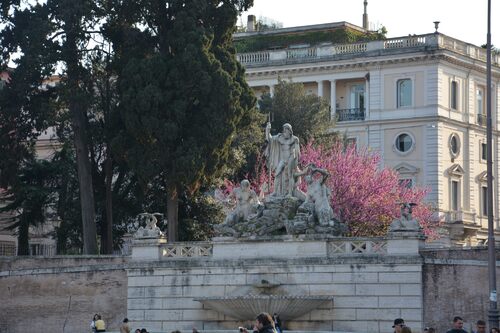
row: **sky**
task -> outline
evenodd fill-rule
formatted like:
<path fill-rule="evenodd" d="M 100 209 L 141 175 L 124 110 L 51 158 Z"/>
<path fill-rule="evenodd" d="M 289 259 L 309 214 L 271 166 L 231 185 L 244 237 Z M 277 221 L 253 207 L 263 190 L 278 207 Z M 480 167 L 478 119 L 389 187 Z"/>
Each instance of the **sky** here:
<path fill-rule="evenodd" d="M 367 11 L 370 25 L 377 27 L 384 25 L 388 31 L 387 37 L 398 37 L 416 34 L 434 33 L 434 21 L 440 21 L 439 32 L 454 38 L 479 46 L 486 43 L 487 27 L 487 0 L 419 0 L 415 1 L 405 0 L 368 0 Z M 254 6 L 242 15 L 243 22 L 246 26 L 247 15 L 252 14 L 258 17 L 266 17 L 282 23 L 284 27 L 289 27 L 325 23 L 345 21 L 362 27 L 363 0 L 254 0 Z M 500 47 L 500 0 L 491 0 L 491 38 L 493 46 Z"/>

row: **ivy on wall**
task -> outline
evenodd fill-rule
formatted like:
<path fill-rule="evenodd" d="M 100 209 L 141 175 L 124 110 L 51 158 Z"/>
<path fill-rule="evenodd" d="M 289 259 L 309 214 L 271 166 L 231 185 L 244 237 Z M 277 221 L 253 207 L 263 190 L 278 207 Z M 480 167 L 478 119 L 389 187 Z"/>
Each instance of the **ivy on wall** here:
<path fill-rule="evenodd" d="M 234 45 L 238 53 L 254 52 L 263 50 L 287 48 L 291 45 L 298 44 L 305 44 L 314 45 L 325 42 L 338 43 L 350 43 L 364 41 L 376 40 L 385 38 L 385 31 L 364 33 L 359 31 L 347 28 L 341 28 L 331 31 L 316 31 L 292 34 L 258 35 L 235 40 Z"/>

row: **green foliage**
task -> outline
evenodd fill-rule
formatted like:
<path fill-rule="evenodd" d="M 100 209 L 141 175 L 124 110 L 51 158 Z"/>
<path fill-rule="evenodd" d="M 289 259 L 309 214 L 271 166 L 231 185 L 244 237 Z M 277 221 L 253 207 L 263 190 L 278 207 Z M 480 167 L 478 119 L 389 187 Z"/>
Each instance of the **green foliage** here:
<path fill-rule="evenodd" d="M 179 238 L 182 241 L 206 241 L 213 237 L 213 225 L 218 224 L 225 219 L 225 215 L 222 206 L 212 196 L 205 194 L 199 193 L 195 195 L 185 195 L 180 205 L 180 210 L 181 212 L 179 217 L 180 221 Z"/>
<path fill-rule="evenodd" d="M 322 137 L 326 134 L 326 130 L 333 124 L 330 121 L 330 110 L 328 101 L 313 94 L 306 94 L 303 84 L 301 83 L 288 82 L 280 79 L 275 88 L 273 98 L 268 94 L 263 95 L 259 102 L 260 110 L 263 114 L 271 115 L 273 129 L 280 131 L 284 123 L 291 123 L 294 134 L 304 143 L 312 139 Z"/>
<path fill-rule="evenodd" d="M 259 34 L 254 36 L 239 38 L 233 42 L 238 53 L 253 52 L 274 48 L 286 48 L 291 45 L 298 44 L 304 44 L 315 45 L 326 42 L 337 43 L 349 43 L 373 40 L 384 38 L 385 34 L 383 32 L 379 33 L 365 33 L 348 28 L 341 28 L 331 31 L 316 31 L 292 34 L 283 34 L 261 35 Z"/>
<path fill-rule="evenodd" d="M 8 204 L 0 209 L 0 213 L 4 213 L 9 212 L 14 214 L 7 219 L 10 221 L 9 229 L 17 229 L 18 237 L 18 255 L 29 255 L 29 239 L 28 234 L 30 226 L 36 226 L 45 223 L 46 217 L 46 209 L 50 206 L 54 205 L 56 198 L 54 189 L 57 187 L 57 177 L 59 170 L 50 161 L 31 159 L 24 162 L 18 173 L 17 182 L 11 185 L 8 189 L 4 199 Z"/>
<path fill-rule="evenodd" d="M 150 28 L 143 31 L 124 29 L 122 33 L 132 32 L 141 35 L 143 40 L 150 41 L 150 45 L 140 50 L 135 49 L 124 42 L 117 46 L 119 58 L 115 62 L 126 63 L 120 73 L 119 84 L 121 104 L 121 115 L 125 128 L 114 141 L 114 147 L 120 156 L 145 184 L 159 177 L 169 190 L 166 199 L 176 201 L 175 193 L 186 187 L 192 193 L 201 186 L 219 177 L 230 156 L 230 149 L 238 130 L 247 130 L 252 124 L 255 101 L 251 90 L 245 82 L 243 69 L 236 60 L 234 50 L 231 44 L 231 38 L 239 9 L 250 5 L 251 1 L 228 1 L 215 2 L 202 0 L 188 2 L 164 1 L 168 6 L 158 8 L 153 3 L 145 2 L 139 20 Z M 149 52 L 146 56 L 137 57 L 140 51 Z M 171 216 L 168 223 L 176 223 L 175 217 Z"/>
<path fill-rule="evenodd" d="M 95 1 L 49 0 L 42 5 L 27 5 L 22 11 L 19 2 L 2 3 L 1 12 L 14 12 L 12 16 L 0 18 L 5 27 L 0 33 L 2 69 L 18 50 L 22 51 L 10 83 L 0 93 L 0 153 L 8 158 L 0 160 L 0 186 L 26 186 L 22 166 L 34 158 L 34 145 L 39 133 L 55 125 L 61 146 L 51 165 L 61 171 L 47 198 L 57 198 L 57 211 L 62 224 L 56 229 L 59 253 L 81 253 L 85 243 L 96 238 L 95 231 L 82 227 L 82 220 L 95 222 L 104 242 L 104 231 L 108 225 L 106 201 L 110 190 L 105 181 L 111 178 L 113 230 L 116 248 L 127 224 L 140 212 L 166 212 L 167 194 L 174 185 L 182 194 L 180 219 L 188 221 L 182 231 L 183 238 L 201 239 L 209 234 L 207 225 L 220 218 L 220 212 L 208 198 L 191 194 L 202 185 L 208 186 L 222 175 L 230 175 L 244 168 L 246 160 L 260 149 L 262 115 L 254 108 L 255 99 L 244 78 L 244 70 L 236 60 L 232 37 L 237 15 L 252 4 L 252 0 L 227 0 L 218 2 L 199 0 L 183 3 L 176 1 Z M 63 64 L 63 79 L 56 88 L 39 89 L 43 81 L 53 74 L 57 63 Z M 77 174 L 82 165 L 82 158 L 89 157 L 85 184 L 93 186 L 82 189 L 82 176 Z M 85 192 L 95 197 L 95 204 L 88 200 L 85 209 L 81 195 Z M 94 49 L 87 49 L 90 38 L 97 42 Z M 23 234 L 28 228 L 23 224 Z"/>

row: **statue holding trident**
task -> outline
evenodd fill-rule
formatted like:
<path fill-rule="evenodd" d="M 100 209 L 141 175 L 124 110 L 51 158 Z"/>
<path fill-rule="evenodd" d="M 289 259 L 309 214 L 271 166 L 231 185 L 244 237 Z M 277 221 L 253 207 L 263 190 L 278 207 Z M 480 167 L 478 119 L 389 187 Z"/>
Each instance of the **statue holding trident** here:
<path fill-rule="evenodd" d="M 265 133 L 266 139 L 268 143 L 266 150 L 267 164 L 268 169 L 274 172 L 274 190 L 272 194 L 274 196 L 294 196 L 294 190 L 296 187 L 294 174 L 298 166 L 300 152 L 299 139 L 293 135 L 292 126 L 287 123 L 283 125 L 282 133 L 273 136 L 270 132 L 271 130 L 271 124 L 269 121 L 266 126 Z"/>

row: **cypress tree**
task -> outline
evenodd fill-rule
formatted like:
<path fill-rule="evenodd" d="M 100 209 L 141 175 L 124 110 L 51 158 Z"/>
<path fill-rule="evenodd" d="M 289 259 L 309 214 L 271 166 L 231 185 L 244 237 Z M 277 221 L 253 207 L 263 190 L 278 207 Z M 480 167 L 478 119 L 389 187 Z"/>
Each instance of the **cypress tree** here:
<path fill-rule="evenodd" d="M 238 132 L 252 124 L 255 100 L 251 91 L 244 79 L 244 70 L 236 60 L 232 39 L 238 15 L 252 5 L 252 0 L 234 0 L 212 1 L 208 0 L 170 1 L 141 1 L 141 10 L 138 15 L 129 15 L 128 27 L 119 22 L 109 25 L 115 29 L 115 51 L 124 67 L 119 76 L 120 110 L 125 128 L 114 142 L 116 150 L 120 156 L 140 178 L 144 184 L 155 182 L 162 184 L 166 190 L 169 241 L 176 241 L 178 237 L 178 201 L 180 192 L 185 189 L 193 193 L 202 185 L 217 177 L 229 157 L 231 144 Z M 132 28 L 132 22 L 144 29 Z M 137 41 L 136 46 L 130 41 Z"/>

